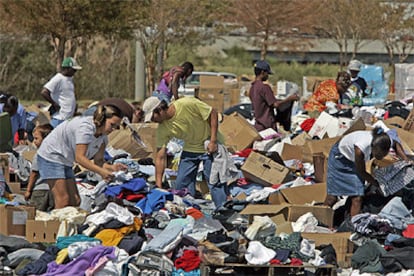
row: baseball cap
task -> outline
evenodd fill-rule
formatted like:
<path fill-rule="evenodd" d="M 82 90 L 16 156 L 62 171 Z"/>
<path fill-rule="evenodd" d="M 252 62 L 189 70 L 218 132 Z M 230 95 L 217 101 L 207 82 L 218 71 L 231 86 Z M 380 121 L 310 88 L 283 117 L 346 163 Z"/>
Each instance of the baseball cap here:
<path fill-rule="evenodd" d="M 358 60 L 351 60 L 348 66 L 348 70 L 351 71 L 360 71 L 362 63 Z"/>
<path fill-rule="evenodd" d="M 254 67 L 265 71 L 269 73 L 267 74 L 273 74 L 273 72 L 271 70 L 270 66 L 268 62 L 264 60 L 261 60 L 257 61 L 254 65 Z"/>
<path fill-rule="evenodd" d="M 73 57 L 68 57 L 64 59 L 62 63 L 61 67 L 67 67 L 77 70 L 81 70 L 82 68 Z"/>
<path fill-rule="evenodd" d="M 144 120 L 144 122 L 150 122 L 154 111 L 156 107 L 157 108 L 160 105 L 161 101 L 158 97 L 152 96 L 145 100 L 143 104 L 143 108 L 142 108 L 145 115 Z"/>

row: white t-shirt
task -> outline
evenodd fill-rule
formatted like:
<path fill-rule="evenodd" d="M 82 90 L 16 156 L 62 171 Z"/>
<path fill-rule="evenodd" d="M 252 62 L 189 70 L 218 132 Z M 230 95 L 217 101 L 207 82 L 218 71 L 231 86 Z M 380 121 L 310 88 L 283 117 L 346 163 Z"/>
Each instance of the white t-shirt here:
<path fill-rule="evenodd" d="M 103 143 L 107 146 L 108 140 L 107 135 L 102 135 L 98 137 L 95 137 L 96 127 L 93 121 L 93 117 L 91 116 L 82 117 L 80 116 L 64 122 L 56 127 L 43 141 L 37 153 L 39 155 L 43 158 L 49 161 L 54 162 L 68 166 L 72 166 L 75 161 L 76 145 L 79 144 L 87 144 L 88 146 L 86 157 L 92 159 Z"/>
<path fill-rule="evenodd" d="M 76 101 L 74 89 L 74 83 L 72 77 L 65 76 L 60 73 L 58 73 L 44 85 L 44 89 L 45 88 L 50 91 L 51 97 L 55 102 L 59 104 L 60 108 L 59 112 L 57 112 L 51 117 L 61 120 L 65 120 L 71 118 L 74 114 L 76 106 Z"/>
<path fill-rule="evenodd" d="M 371 145 L 373 138 L 371 131 L 355 131 L 343 137 L 339 143 L 339 151 L 349 160 L 355 162 L 355 153 L 354 146 L 356 146 L 363 152 L 365 161 L 369 161 L 372 149 L 371 150 Z"/>

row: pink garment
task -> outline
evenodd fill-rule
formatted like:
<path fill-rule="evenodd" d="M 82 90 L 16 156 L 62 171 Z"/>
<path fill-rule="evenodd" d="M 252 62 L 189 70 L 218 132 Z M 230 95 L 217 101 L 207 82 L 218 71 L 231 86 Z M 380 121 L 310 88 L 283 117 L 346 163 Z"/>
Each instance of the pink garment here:
<path fill-rule="evenodd" d="M 99 271 L 99 270 L 105 266 L 105 265 L 109 260 L 110 259 L 106 256 L 102 256 L 104 257 L 101 257 L 95 265 L 95 266 L 88 268 L 85 272 L 85 276 L 93 276 L 95 272 Z"/>

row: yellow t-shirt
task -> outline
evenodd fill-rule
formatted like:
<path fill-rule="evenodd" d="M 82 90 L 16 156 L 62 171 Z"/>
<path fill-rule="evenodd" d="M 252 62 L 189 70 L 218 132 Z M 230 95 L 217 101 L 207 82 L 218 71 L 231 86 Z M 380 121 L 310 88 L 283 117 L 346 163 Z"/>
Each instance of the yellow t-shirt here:
<path fill-rule="evenodd" d="M 159 126 L 157 130 L 157 148 L 165 147 L 170 139 L 175 137 L 184 141 L 183 151 L 202 153 L 207 151 L 204 148 L 204 141 L 209 139 L 211 134 L 210 125 L 208 121 L 209 116 L 212 110 L 212 107 L 196 98 L 190 97 L 183 97 L 173 102 L 176 111 L 174 117 L 168 120 L 163 121 Z M 222 135 L 219 132 L 217 135 L 219 143 L 223 141 Z"/>

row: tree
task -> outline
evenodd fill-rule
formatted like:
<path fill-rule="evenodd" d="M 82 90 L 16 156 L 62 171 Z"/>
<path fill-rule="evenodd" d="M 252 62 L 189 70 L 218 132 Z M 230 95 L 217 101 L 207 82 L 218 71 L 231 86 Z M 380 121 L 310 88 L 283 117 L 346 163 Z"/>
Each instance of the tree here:
<path fill-rule="evenodd" d="M 268 0 L 253 1 L 249 0 L 235 0 L 230 2 L 229 12 L 231 16 L 227 18 L 233 22 L 237 22 L 246 27 L 249 33 L 253 39 L 255 44 L 261 48 L 261 59 L 265 59 L 270 47 L 278 45 L 282 46 L 286 44 L 283 40 L 286 33 L 291 33 L 291 28 L 302 26 L 303 21 L 297 20 L 297 18 L 302 18 L 304 15 L 301 10 L 297 8 L 301 1 Z"/>
<path fill-rule="evenodd" d="M 380 28 L 377 28 L 374 34 L 376 38 L 381 40 L 388 52 L 390 65 L 394 65 L 395 60 L 395 56 L 397 56 L 399 62 L 403 62 L 407 59 L 408 55 L 414 51 L 414 4 L 403 1 L 395 1 L 391 3 L 381 3 L 375 11 L 376 16 L 381 20 Z"/>
<path fill-rule="evenodd" d="M 169 53 L 169 45 L 175 43 L 195 47 L 199 45 L 212 42 L 216 36 L 212 28 L 216 17 L 219 17 L 221 13 L 225 11 L 225 1 L 215 0 L 189 0 L 184 3 L 178 0 L 171 0 L 167 2 L 163 0 L 151 0 L 149 4 L 141 9 L 141 13 L 145 15 L 136 22 L 136 38 L 140 43 L 144 53 L 146 66 L 148 91 L 153 91 L 155 85 L 158 81 L 164 70 L 164 61 Z"/>
<path fill-rule="evenodd" d="M 126 36 L 131 34 L 131 30 L 127 24 L 134 7 L 138 7 L 137 2 L 142 3 L 147 1 L 129 1 L 109 0 L 105 1 L 93 0 L 56 0 L 52 1 L 44 0 L 24 0 L 20 1 L 6 0 L 0 0 L 0 8 L 2 17 L 2 21 L 8 21 L 11 28 L 3 31 L 15 32 L 17 31 L 23 34 L 30 35 L 48 35 L 55 50 L 56 58 L 56 68 L 59 70 L 61 62 L 66 55 L 74 55 L 78 46 L 87 38 L 93 35 L 100 34 L 115 34 L 121 37 Z"/>

